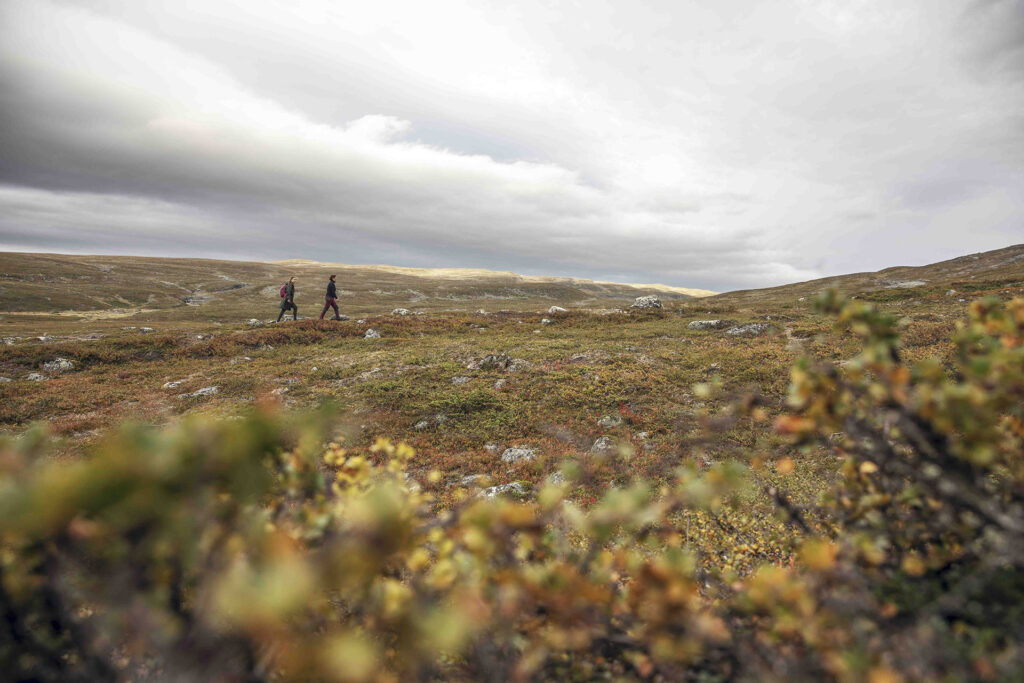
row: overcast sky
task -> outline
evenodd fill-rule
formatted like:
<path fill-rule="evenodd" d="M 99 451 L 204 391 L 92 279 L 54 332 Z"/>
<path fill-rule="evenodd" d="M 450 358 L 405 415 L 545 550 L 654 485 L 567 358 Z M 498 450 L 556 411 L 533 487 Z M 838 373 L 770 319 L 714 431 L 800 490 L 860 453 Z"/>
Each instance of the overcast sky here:
<path fill-rule="evenodd" d="M 0 0 L 0 250 L 203 256 L 264 260 L 294 258 L 417 266 L 464 266 L 726 290 L 773 285 L 841 273 L 923 263 L 1024 242 L 1024 0 L 601 1 L 243 0 Z"/>

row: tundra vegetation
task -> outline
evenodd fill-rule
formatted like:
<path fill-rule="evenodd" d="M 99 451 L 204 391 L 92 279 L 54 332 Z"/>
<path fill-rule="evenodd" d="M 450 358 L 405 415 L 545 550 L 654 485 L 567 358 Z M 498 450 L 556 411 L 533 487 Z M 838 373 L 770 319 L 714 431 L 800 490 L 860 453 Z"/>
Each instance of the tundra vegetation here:
<path fill-rule="evenodd" d="M 964 303 L 949 282 L 809 297 L 785 291 L 759 300 L 756 311 L 728 295 L 621 313 L 563 312 L 370 316 L 357 322 L 135 330 L 88 339 L 19 340 L 0 349 L 2 423 L 10 433 L 0 446 L 0 662 L 15 680 L 811 680 L 1013 680 L 1024 666 L 1024 461 L 1024 302 L 1020 277 L 974 287 Z M 763 322 L 753 337 L 725 332 Z M 713 319 L 727 320 L 733 327 L 688 325 Z"/>

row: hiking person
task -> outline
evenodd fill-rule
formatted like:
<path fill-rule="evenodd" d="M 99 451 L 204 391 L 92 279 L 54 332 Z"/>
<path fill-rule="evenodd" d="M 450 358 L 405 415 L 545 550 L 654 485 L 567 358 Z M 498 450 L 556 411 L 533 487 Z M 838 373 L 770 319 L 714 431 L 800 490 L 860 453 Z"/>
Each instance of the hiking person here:
<path fill-rule="evenodd" d="M 279 322 L 286 311 L 290 309 L 293 311 L 293 320 L 297 320 L 297 307 L 294 302 L 295 290 L 295 283 L 296 277 L 292 276 L 286 284 L 281 289 L 282 302 L 277 322 Z"/>
<path fill-rule="evenodd" d="M 323 319 L 329 308 L 334 308 L 334 316 L 333 320 L 340 320 L 340 312 L 337 304 L 336 275 L 330 275 L 327 287 L 325 304 L 319 318 Z"/>

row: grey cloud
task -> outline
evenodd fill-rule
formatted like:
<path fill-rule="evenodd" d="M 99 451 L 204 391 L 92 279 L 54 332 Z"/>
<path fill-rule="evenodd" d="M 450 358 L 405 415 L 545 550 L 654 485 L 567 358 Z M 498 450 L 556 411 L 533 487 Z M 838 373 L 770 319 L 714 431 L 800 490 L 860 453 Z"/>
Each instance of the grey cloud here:
<path fill-rule="evenodd" d="M 356 262 L 489 267 L 527 272 L 639 280 L 718 289 L 770 285 L 834 273 L 947 257 L 1019 241 L 1024 207 L 1024 70 L 1018 70 L 1022 2 L 795 2 L 782 8 L 729 0 L 705 6 L 604 2 L 577 9 L 537 2 L 479 4 L 471 8 L 384 0 L 378 6 L 311 1 L 286 10 L 276 3 L 211 0 L 200 14 L 171 2 L 9 0 L 0 10 L 0 247 L 21 249 L 149 252 L 265 258 L 303 257 Z"/>

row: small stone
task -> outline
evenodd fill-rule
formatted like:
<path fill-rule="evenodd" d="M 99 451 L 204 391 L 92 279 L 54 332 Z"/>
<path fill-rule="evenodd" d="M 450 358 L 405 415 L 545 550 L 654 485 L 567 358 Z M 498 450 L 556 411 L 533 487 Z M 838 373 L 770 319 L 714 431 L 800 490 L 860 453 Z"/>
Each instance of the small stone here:
<path fill-rule="evenodd" d="M 630 307 L 632 309 L 658 309 L 662 308 L 662 302 L 657 296 L 651 295 L 645 296 L 637 297 L 634 302 Z"/>
<path fill-rule="evenodd" d="M 560 470 L 553 473 L 549 476 L 547 480 L 550 485 L 560 486 L 567 483 L 567 479 L 564 473 Z"/>
<path fill-rule="evenodd" d="M 34 381 L 38 382 L 47 380 L 46 376 L 39 373 L 33 372 L 26 375 L 25 379 L 29 381 Z"/>
<path fill-rule="evenodd" d="M 602 436 L 597 439 L 591 447 L 590 452 L 597 455 L 607 455 L 613 453 L 615 450 L 615 445 L 611 438 L 607 436 Z"/>
<path fill-rule="evenodd" d="M 421 420 L 414 425 L 414 429 L 418 431 L 422 431 L 430 428 L 431 422 L 427 420 Z"/>
<path fill-rule="evenodd" d="M 0 383 L 8 383 L 12 381 L 9 377 L 0 376 Z"/>
<path fill-rule="evenodd" d="M 607 415 L 600 418 L 597 422 L 598 425 L 604 428 L 614 428 L 623 425 L 623 417 L 616 415 Z"/>
<path fill-rule="evenodd" d="M 391 315 L 406 316 L 411 315 L 411 311 L 407 309 L 401 308 L 397 308 L 392 311 Z"/>
<path fill-rule="evenodd" d="M 152 333 L 155 331 L 154 328 L 146 327 L 140 327 L 138 332 L 145 334 Z"/>
<path fill-rule="evenodd" d="M 953 289 L 949 289 L 945 294 L 947 297 L 951 297 L 957 295 L 957 291 Z"/>
<path fill-rule="evenodd" d="M 547 318 L 543 318 L 541 321 L 542 326 L 543 325 L 546 325 L 551 324 L 551 320 Z"/>
<path fill-rule="evenodd" d="M 364 338 L 369 339 L 377 339 L 381 338 L 380 333 L 375 330 L 371 328 L 366 331 Z"/>
<path fill-rule="evenodd" d="M 331 320 L 336 321 L 346 321 L 350 320 L 350 317 L 344 314 L 340 314 L 332 317 Z"/>
<path fill-rule="evenodd" d="M 179 381 L 168 381 L 162 385 L 162 389 L 175 389 L 181 386 L 184 382 L 184 380 Z"/>
<path fill-rule="evenodd" d="M 536 455 L 536 449 L 525 447 L 513 447 L 505 450 L 500 457 L 503 462 L 512 463 L 523 461 L 531 461 L 535 459 Z"/>
<path fill-rule="evenodd" d="M 772 324 L 764 323 L 750 323 L 736 326 L 727 329 L 725 333 L 732 336 L 759 336 L 770 332 L 773 328 Z"/>
<path fill-rule="evenodd" d="M 273 351 L 274 349 L 275 348 L 271 345 L 267 344 L 261 344 L 258 348 L 259 350 L 264 351 Z"/>
<path fill-rule="evenodd" d="M 500 445 L 494 442 L 485 444 L 484 449 L 491 453 L 498 453 L 501 449 Z"/>
<path fill-rule="evenodd" d="M 196 398 L 201 397 L 211 396 L 219 393 L 219 386 L 207 386 L 209 387 L 204 387 L 190 394 L 185 395 L 188 397 Z"/>
<path fill-rule="evenodd" d="M 565 313 L 569 312 L 565 308 L 558 306 L 554 305 L 549 308 L 548 313 L 550 314 Z"/>
<path fill-rule="evenodd" d="M 692 321 L 687 325 L 687 329 L 696 330 L 718 330 L 727 328 L 736 323 L 734 321 L 716 319 L 712 320 L 698 320 Z"/>
<path fill-rule="evenodd" d="M 500 390 L 504 388 L 507 384 L 507 380 L 503 378 L 499 378 L 493 385 L 493 389 Z"/>
<path fill-rule="evenodd" d="M 491 498 L 503 496 L 519 499 L 526 498 L 529 494 L 524 485 L 519 482 L 514 482 L 490 487 L 481 491 L 480 497 L 487 498 Z"/>
<path fill-rule="evenodd" d="M 366 324 L 366 319 L 360 319 L 356 321 L 358 325 L 359 324 Z"/>
<path fill-rule="evenodd" d="M 463 488 L 478 488 L 489 481 L 489 479 L 486 475 L 480 474 L 465 475 L 459 480 L 458 485 Z"/>
<path fill-rule="evenodd" d="M 248 320 L 246 324 L 251 327 L 261 327 L 265 324 L 261 320 L 254 318 Z"/>
<path fill-rule="evenodd" d="M 481 315 L 486 315 L 488 314 L 486 310 L 482 309 L 478 309 L 476 312 L 476 314 Z"/>
<path fill-rule="evenodd" d="M 801 297 L 797 299 L 799 300 L 797 301 L 802 302 L 806 300 L 806 297 Z"/>
<path fill-rule="evenodd" d="M 58 357 L 53 360 L 42 365 L 42 369 L 49 373 L 62 374 L 73 370 L 75 366 L 73 362 L 63 357 Z"/>
<path fill-rule="evenodd" d="M 285 386 L 276 388 L 271 391 L 271 395 L 280 396 L 288 392 L 289 388 Z"/>
<path fill-rule="evenodd" d="M 470 380 L 470 378 L 466 376 L 459 376 L 451 378 L 451 382 L 452 384 L 457 386 L 467 384 Z"/>

